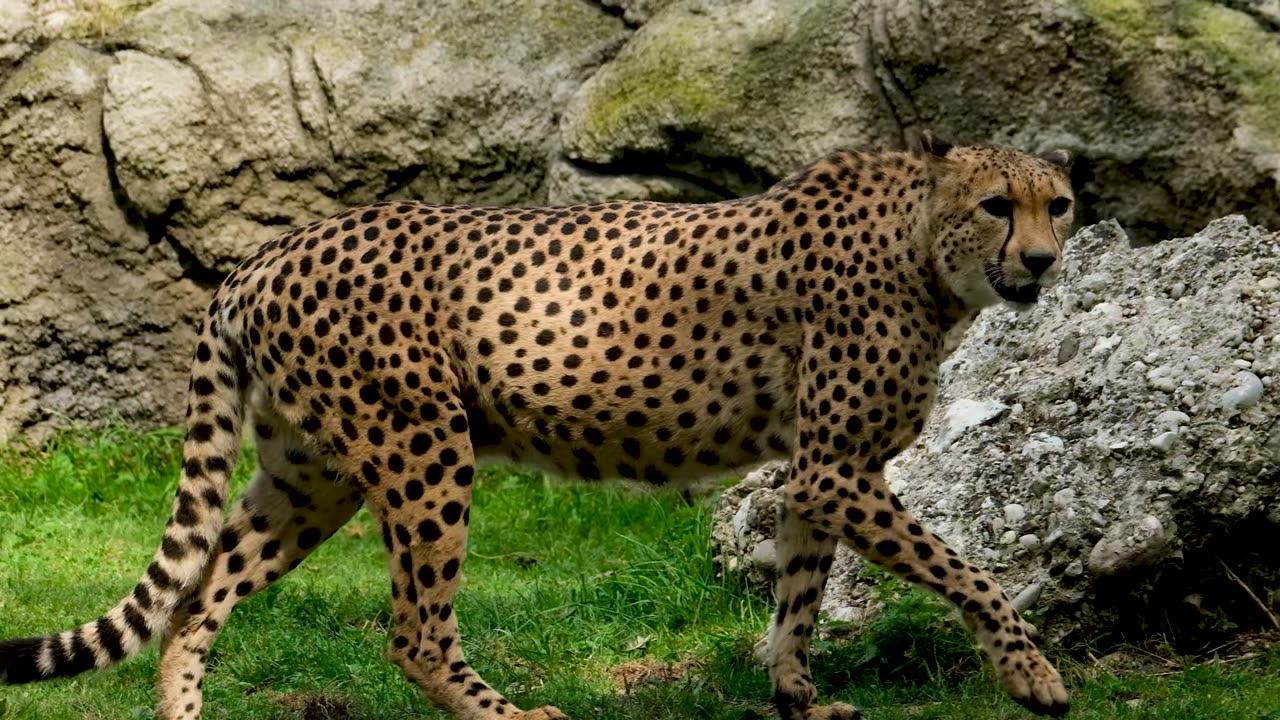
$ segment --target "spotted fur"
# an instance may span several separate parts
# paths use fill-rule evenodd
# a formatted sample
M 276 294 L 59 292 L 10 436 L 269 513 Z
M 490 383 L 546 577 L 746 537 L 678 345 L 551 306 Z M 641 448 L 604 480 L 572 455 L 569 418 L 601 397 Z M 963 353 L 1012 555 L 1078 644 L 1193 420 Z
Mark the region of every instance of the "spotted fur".
M 1059 715 L 1067 709 L 1067 691 L 995 579 L 917 523 L 884 483 L 883 466 L 920 433 L 934 396 L 942 340 L 949 329 L 985 304 L 1030 302 L 1057 274 L 1072 201 L 1061 154 L 1038 158 L 993 148 L 957 148 L 929 140 L 923 154 L 834 152 L 758 196 L 704 206 L 626 202 L 561 208 L 499 209 L 392 202 L 354 209 L 270 241 L 227 278 L 211 304 L 197 344 L 188 397 L 185 460 L 171 520 L 153 563 L 129 596 L 101 619 L 62 634 L 0 643 L 0 681 L 18 683 L 70 675 L 120 662 L 160 637 L 160 712 L 168 720 L 198 718 L 205 656 L 234 605 L 289 572 L 365 503 L 378 519 L 389 557 L 394 622 L 389 655 L 428 697 L 460 718 L 562 718 L 554 707 L 521 712 L 481 679 L 463 658 L 453 601 L 462 568 L 476 455 L 490 455 L 590 480 L 621 477 L 668 486 L 779 456 L 793 461 L 778 542 L 781 572 L 768 666 L 782 718 L 858 718 L 851 705 L 817 705 L 808 663 L 808 645 L 837 542 L 847 542 L 871 560 L 957 605 L 1013 697 L 1037 712 Z M 224 520 L 223 505 L 245 418 L 256 428 L 259 463 L 254 482 Z

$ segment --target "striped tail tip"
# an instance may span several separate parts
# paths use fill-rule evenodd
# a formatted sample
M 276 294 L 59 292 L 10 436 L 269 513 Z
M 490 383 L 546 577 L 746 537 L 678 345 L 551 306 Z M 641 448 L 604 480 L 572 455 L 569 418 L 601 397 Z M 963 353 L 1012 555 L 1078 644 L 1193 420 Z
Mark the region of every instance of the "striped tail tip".
M 0 641 L 0 685 L 16 685 L 56 678 L 73 676 L 95 668 L 95 658 L 87 646 L 80 645 L 69 655 L 63 652 L 44 653 L 51 640 L 56 649 L 61 650 L 56 637 L 33 637 Z M 45 658 L 42 667 L 42 654 Z
M 45 679 L 45 675 L 40 671 L 38 660 L 44 644 L 44 638 L 39 637 L 0 641 L 0 684 L 14 685 L 27 683 Z

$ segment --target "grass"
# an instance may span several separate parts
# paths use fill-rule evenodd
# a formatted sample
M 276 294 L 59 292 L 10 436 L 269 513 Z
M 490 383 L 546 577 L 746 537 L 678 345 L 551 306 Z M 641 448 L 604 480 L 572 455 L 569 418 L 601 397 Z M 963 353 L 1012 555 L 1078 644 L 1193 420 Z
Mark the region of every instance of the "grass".
M 523 708 L 553 703 L 580 720 L 708 718 L 722 720 L 770 717 L 766 675 L 751 662 L 751 648 L 771 615 L 769 599 L 717 578 L 708 547 L 710 499 L 689 508 L 678 496 L 554 483 L 492 467 L 478 477 L 465 582 L 456 603 L 469 659 L 483 676 Z M 40 449 L 0 448 L 0 637 L 48 632 L 90 619 L 128 590 L 149 559 L 162 527 L 178 468 L 179 434 L 113 431 L 92 435 L 67 435 Z M 369 517 L 363 512 L 292 575 L 241 605 L 214 649 L 206 690 L 206 717 L 246 719 L 442 718 L 385 658 L 388 597 L 381 543 Z M 869 627 L 844 629 L 843 641 L 818 640 L 815 679 L 824 698 L 856 703 L 874 720 L 998 720 L 1030 717 L 1001 694 L 957 620 L 933 599 L 889 582 L 882 593 L 888 606 Z M 1197 667 L 1162 677 L 1110 675 L 1063 660 L 1077 692 L 1073 718 L 1131 720 L 1165 718 L 1280 720 L 1280 652 L 1273 650 L 1247 662 Z M 67 681 L 0 689 L 0 718 L 150 718 L 155 650 L 120 668 Z M 237 474 L 243 484 L 249 462 Z

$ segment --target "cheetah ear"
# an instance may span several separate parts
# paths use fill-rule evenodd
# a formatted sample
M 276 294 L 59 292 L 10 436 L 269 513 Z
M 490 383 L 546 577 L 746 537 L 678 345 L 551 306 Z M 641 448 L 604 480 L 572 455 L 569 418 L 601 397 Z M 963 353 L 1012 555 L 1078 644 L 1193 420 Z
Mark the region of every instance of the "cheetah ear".
M 1053 165 L 1064 168 L 1068 167 L 1074 158 L 1071 155 L 1067 150 L 1059 149 L 1048 151 L 1041 154 L 1040 158 Z
M 921 133 L 920 143 L 923 151 L 943 159 L 955 145 L 936 136 L 930 130 L 926 130 Z

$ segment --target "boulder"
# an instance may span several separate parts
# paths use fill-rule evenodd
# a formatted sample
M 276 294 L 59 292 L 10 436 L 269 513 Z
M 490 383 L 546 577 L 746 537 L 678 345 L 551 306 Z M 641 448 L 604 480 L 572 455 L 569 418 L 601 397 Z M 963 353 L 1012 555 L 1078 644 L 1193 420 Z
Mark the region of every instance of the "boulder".
M 126 18 L 101 41 L 55 42 L 0 77 L 0 441 L 19 433 L 35 440 L 68 423 L 179 423 L 195 324 L 225 272 L 258 245 L 291 226 L 327 216 L 347 206 L 392 197 L 503 204 L 545 202 L 559 111 L 572 90 L 629 35 L 622 19 L 580 0 L 517 0 L 365 3 L 231 0 L 162 2 Z M 37 46 L 57 34 L 0 0 L 0 57 L 10 39 Z
M 258 244 L 285 229 L 355 204 L 388 198 L 500 204 L 562 204 L 623 198 L 700 201 L 756 192 L 811 159 L 839 145 L 906 146 L 926 127 L 959 141 L 1073 150 L 1080 213 L 1087 222 L 1115 217 L 1139 243 L 1191 232 L 1215 216 L 1242 211 L 1255 222 L 1280 226 L 1280 35 L 1275 0 L 1148 2 L 1129 0 L 472 0 L 345 2 L 338 0 L 47 0 L 0 0 L 0 441 L 18 435 L 36 439 L 70 423 L 171 424 L 179 420 L 191 334 L 199 311 L 227 271 Z
M 1280 237 L 1235 216 L 1216 221 L 1191 237 L 1133 249 L 1118 224 L 1109 222 L 1083 229 L 1067 244 L 1062 281 L 1031 310 L 1021 314 L 998 308 L 984 310 L 941 370 L 940 396 L 920 439 L 887 467 L 887 480 L 909 510 L 961 553 L 994 571 L 1017 605 L 1037 608 L 1039 628 L 1054 640 L 1098 641 L 1109 632 L 1132 638 L 1148 630 L 1194 634 L 1203 618 L 1222 618 L 1242 627 L 1267 625 L 1265 613 L 1243 588 L 1248 585 L 1261 598 L 1280 585 L 1280 566 L 1268 540 L 1280 534 L 1280 398 L 1273 386 L 1280 373 Z M 772 581 L 772 568 L 755 564 L 752 550 L 771 534 L 786 467 L 770 466 L 754 473 L 720 499 L 713 536 L 723 566 L 763 585 Z M 859 556 L 842 547 L 832 573 L 823 611 L 837 617 L 857 616 L 866 608 L 868 585 Z
M 1115 217 L 1142 242 L 1196 230 L 1212 219 L 1235 211 L 1273 227 L 1280 219 L 1280 31 L 1273 1 L 1151 3 L 1144 0 L 1018 0 L 1011 2 L 940 2 L 927 0 L 686 0 L 667 5 L 638 30 L 621 52 L 582 86 L 567 107 L 562 125 L 566 155 L 603 173 L 655 172 L 655 165 L 699 177 L 730 195 L 759 190 L 814 155 L 838 145 L 906 146 L 925 129 L 962 141 L 994 142 L 1036 151 L 1065 148 L 1078 158 L 1074 173 L 1085 223 Z

